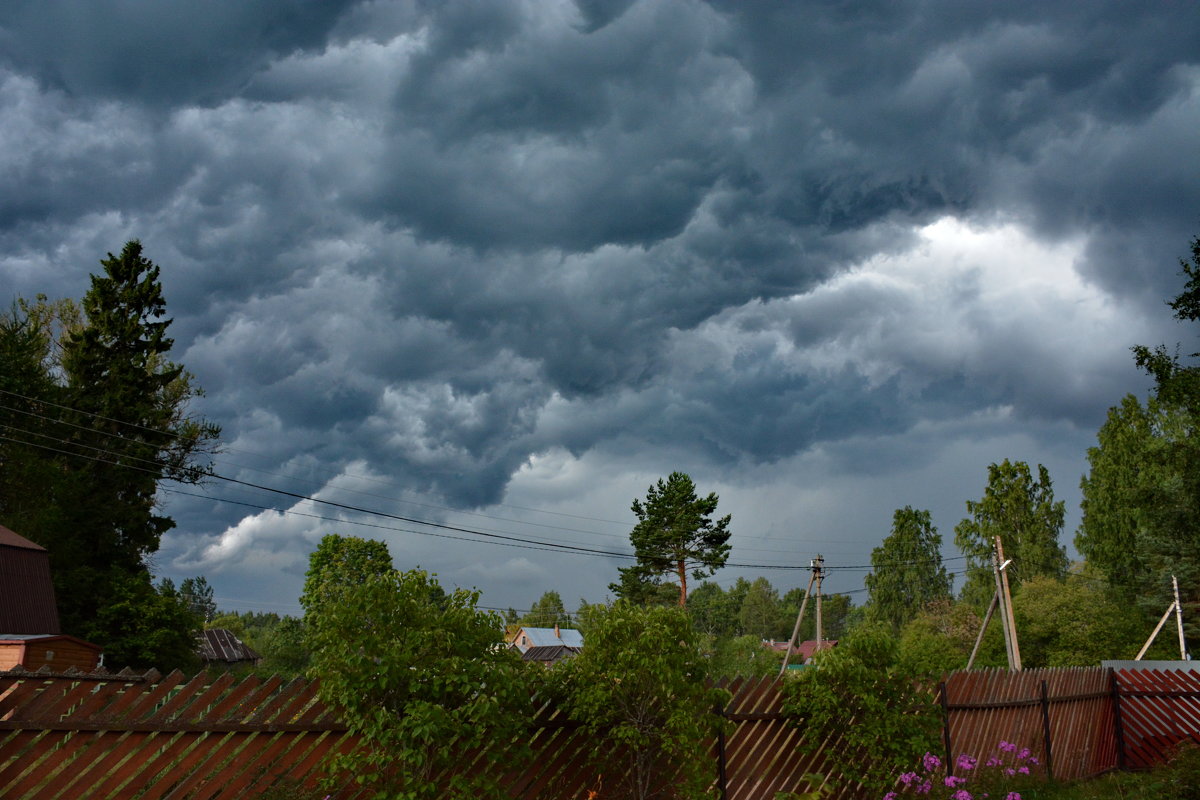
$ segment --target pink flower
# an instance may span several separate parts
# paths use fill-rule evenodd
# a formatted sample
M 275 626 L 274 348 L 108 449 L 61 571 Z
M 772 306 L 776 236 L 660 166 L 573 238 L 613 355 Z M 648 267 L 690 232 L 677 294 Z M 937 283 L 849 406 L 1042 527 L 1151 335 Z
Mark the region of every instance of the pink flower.
M 1016 745 L 1006 741 L 999 741 L 998 748 L 1001 750 L 1007 752 L 1015 752 L 1016 748 Z
M 942 763 L 939 757 L 938 757 L 928 752 L 923 757 L 923 766 L 928 771 L 934 770 L 940 767 Z
M 891 791 L 883 796 L 882 800 L 897 800 L 898 795 L 895 791 Z
M 977 764 L 977 760 L 972 756 L 965 754 L 960 754 L 956 760 L 956 768 L 963 771 L 969 771 L 975 768 Z
M 1032 756 L 1028 759 L 1031 764 L 1035 765 L 1039 765 L 1040 761 L 1035 757 Z
M 944 778 L 944 785 L 951 788 L 955 788 L 966 783 L 966 779 L 958 776 L 948 776 Z
M 1004 771 L 1007 776 L 1011 776 L 1015 775 L 1015 771 L 1013 768 L 1009 767 L 1004 770 Z
M 1022 764 L 1017 770 L 1018 773 L 1023 774 L 1030 774 L 1030 771 L 1028 767 Z
M 916 788 L 916 792 L 920 794 L 928 794 L 932 787 L 931 781 L 926 780 Z
M 985 766 L 990 767 L 994 767 L 1001 766 L 1003 763 L 1001 759 L 997 757 L 993 756 L 987 760 Z
M 1021 796 L 1018 792 L 1010 792 L 1006 795 L 1005 800 L 1022 800 Z
M 972 796 L 966 789 L 960 789 L 951 796 L 951 800 L 973 800 Z
M 919 778 L 915 772 L 907 772 L 902 774 L 899 779 L 901 783 L 907 786 L 911 784 Z
M 1033 752 L 1027 747 L 1026 748 L 1022 748 L 1018 754 L 1018 759 L 1024 760 L 1030 758 Z

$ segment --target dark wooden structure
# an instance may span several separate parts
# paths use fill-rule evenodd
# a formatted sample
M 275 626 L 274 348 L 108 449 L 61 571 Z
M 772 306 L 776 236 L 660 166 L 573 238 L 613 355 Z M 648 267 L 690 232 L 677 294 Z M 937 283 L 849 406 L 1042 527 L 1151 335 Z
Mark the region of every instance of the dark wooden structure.
M 0 634 L 35 634 L 44 635 L 61 633 L 47 551 L 35 543 L 0 525 Z

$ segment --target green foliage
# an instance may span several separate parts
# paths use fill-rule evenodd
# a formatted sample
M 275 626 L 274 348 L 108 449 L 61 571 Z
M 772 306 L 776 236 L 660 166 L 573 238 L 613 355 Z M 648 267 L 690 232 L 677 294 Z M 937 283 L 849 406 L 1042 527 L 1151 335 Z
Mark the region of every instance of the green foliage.
M 1060 581 L 1044 575 L 1026 582 L 1013 604 L 1023 664 L 1027 668 L 1040 667 L 1097 666 L 1104 659 L 1132 659 L 1152 629 L 1143 624 L 1143 616 L 1134 608 L 1113 598 L 1103 583 L 1088 575 L 1075 573 Z M 1167 639 L 1158 646 L 1166 645 L 1171 639 Z
M 967 603 L 944 598 L 930 604 L 905 625 L 899 639 L 900 658 L 906 669 L 914 673 L 936 679 L 951 671 L 965 668 L 982 624 L 982 617 Z M 992 619 L 973 667 L 1004 666 L 1006 662 L 1000 620 L 998 616 Z
M 896 639 L 888 627 L 877 623 L 857 626 L 836 648 L 818 654 L 814 659 L 817 667 L 804 670 L 784 684 L 784 710 L 803 732 L 798 744 L 806 753 L 824 749 L 841 782 L 861 784 L 865 791 L 881 794 L 893 785 L 897 770 L 911 763 L 937 744 L 941 723 L 933 692 L 920 687 L 918 676 L 906 668 L 900 659 Z M 825 748 L 826 741 L 840 736 L 840 744 Z
M 567 613 L 560 595 L 554 591 L 547 591 L 533 604 L 529 612 L 523 616 L 517 621 L 523 626 L 551 628 L 557 625 L 563 628 L 573 627 L 573 621 L 571 615 Z
M 785 638 L 790 633 L 789 616 L 782 607 L 778 593 L 766 578 L 760 577 L 752 581 L 742 602 L 738 617 L 742 634 L 760 639 Z
M 955 527 L 955 543 L 967 557 L 968 577 L 962 593 L 963 598 L 979 607 L 985 607 L 995 590 L 992 568 L 993 538 L 1001 536 L 1005 557 L 1014 561 L 1007 571 L 1013 592 L 1025 581 L 1039 575 L 1061 577 L 1066 573 L 1067 561 L 1065 551 L 1058 541 L 1064 523 L 1065 503 L 1055 500 L 1050 476 L 1045 467 L 1039 464 L 1037 480 L 1033 479 L 1028 463 L 1005 460 L 1001 463 L 988 465 L 988 485 L 980 501 L 967 501 L 968 516 Z
M 732 678 L 744 676 L 762 676 L 775 674 L 779 672 L 783 654 L 763 646 L 761 638 L 754 635 L 748 635 L 730 638 L 718 638 L 703 634 L 702 643 L 702 651 L 708 660 L 708 670 L 710 675 L 715 678 L 725 677 Z
M 1182 363 L 1177 355 L 1169 352 L 1165 346 L 1160 346 L 1153 350 L 1144 346 L 1134 346 L 1133 351 L 1137 365 L 1154 377 L 1156 384 L 1156 395 L 1165 402 L 1185 407 L 1191 414 L 1200 413 L 1200 366 Z M 1174 310 L 1176 319 L 1193 322 L 1200 320 L 1200 236 L 1191 241 L 1191 260 L 1180 260 L 1181 274 L 1186 280 L 1183 292 L 1167 304 Z
M 103 646 L 114 657 L 162 668 L 180 662 L 173 638 L 188 631 L 150 631 L 147 620 L 172 621 L 150 584 L 148 561 L 174 522 L 157 511 L 157 488 L 163 478 L 195 483 L 202 478 L 219 428 L 187 415 L 188 401 L 199 394 L 188 372 L 167 360 L 171 346 L 158 267 L 141 255 L 141 245 L 132 240 L 117 257 L 109 254 L 79 307 L 69 301 L 21 301 L 0 320 L 0 389 L 4 390 L 0 424 L 13 441 L 0 441 L 0 516 L 5 524 L 48 549 L 62 629 Z M 127 610 L 132 597 L 141 597 L 151 604 L 136 626 L 110 612 L 117 605 Z M 130 631 L 140 627 L 149 638 L 140 644 L 129 640 Z M 165 648 L 157 660 L 149 642 L 158 642 Z
M 292 679 L 304 675 L 310 664 L 310 657 L 303 620 L 294 617 L 282 616 L 274 613 L 248 612 L 236 613 L 229 612 L 216 615 L 206 624 L 206 628 L 221 628 L 229 630 L 262 657 L 258 665 L 241 667 L 237 670 L 262 675 L 277 675 Z
M 393 569 L 391 556 L 383 541 L 329 534 L 322 538 L 317 548 L 311 555 L 300 602 L 306 613 L 306 617 L 319 610 L 323 605 L 335 602 L 343 592 L 365 582 L 369 578 L 390 573 Z
M 621 600 L 590 628 L 584 650 L 562 669 L 571 716 L 582 724 L 595 743 L 592 754 L 605 774 L 622 774 L 624 795 L 642 800 L 664 790 L 672 797 L 702 798 L 715 773 L 705 745 L 719 719 L 711 710 L 729 701 L 727 692 L 705 687 L 706 672 L 698 637 L 685 610 L 668 606 L 641 607 Z
M 213 618 L 217 609 L 212 588 L 203 576 L 192 578 L 186 578 L 180 583 L 179 592 L 184 601 L 190 609 L 202 622 L 206 623 Z
M 363 747 L 334 759 L 331 768 L 372 789 L 377 800 L 504 797 L 491 762 L 503 753 L 511 760 L 515 751 L 491 745 L 520 741 L 529 708 L 529 690 L 520 656 L 502 646 L 502 625 L 499 616 L 477 610 L 478 592 L 457 589 L 447 595 L 432 577 L 420 570 L 400 571 L 365 573 L 361 583 L 348 585 L 311 608 L 305 619 L 314 648 L 312 672 L 320 679 L 321 700 L 338 708 L 347 727 L 362 739 Z M 482 747 L 482 760 L 466 770 L 456 768 L 463 753 Z M 450 777 L 438 783 L 432 779 L 445 769 Z
M 106 600 L 97 610 L 95 618 L 82 632 L 85 640 L 104 643 L 106 668 L 115 672 L 127 666 L 140 671 L 153 667 L 164 673 L 177 668 L 189 674 L 198 671 L 200 663 L 196 650 L 196 638 L 200 630 L 200 621 L 192 612 L 187 603 L 167 580 L 154 588 L 147 573 L 128 574 L 115 570 L 104 582 L 110 588 Z
M 694 484 L 688 475 L 674 471 L 666 480 L 660 479 L 648 489 L 645 502 L 635 499 L 630 507 L 639 520 L 630 535 L 637 559 L 635 566 L 620 569 L 621 580 L 609 587 L 619 597 L 634 602 L 656 601 L 664 594 L 660 576 L 671 574 L 677 577 L 679 605 L 685 605 L 687 598 L 687 577 L 689 573 L 698 580 L 710 575 L 725 564 L 730 551 L 728 526 L 732 517 L 728 516 L 712 520 L 719 498 L 714 492 L 703 498 L 697 497 Z
M 1098 435 L 1098 446 L 1088 449 L 1090 472 L 1081 482 L 1083 517 L 1075 541 L 1081 553 L 1104 575 L 1125 602 L 1140 604 L 1145 620 L 1155 620 L 1173 600 L 1171 575 L 1178 577 L 1185 612 L 1200 607 L 1200 539 L 1194 534 L 1200 519 L 1200 439 L 1197 435 L 1198 417 L 1186 406 L 1151 397 L 1144 406 L 1131 395 L 1111 410 Z M 1188 638 L 1200 635 L 1194 613 L 1184 613 Z
M 931 602 L 950 597 L 951 579 L 942 563 L 940 548 L 942 540 L 931 520 L 930 512 L 907 506 L 895 511 L 891 534 L 872 552 L 871 560 L 874 571 L 866 576 L 865 583 L 869 593 L 869 613 L 872 618 L 883 621 L 898 631 L 923 608 Z

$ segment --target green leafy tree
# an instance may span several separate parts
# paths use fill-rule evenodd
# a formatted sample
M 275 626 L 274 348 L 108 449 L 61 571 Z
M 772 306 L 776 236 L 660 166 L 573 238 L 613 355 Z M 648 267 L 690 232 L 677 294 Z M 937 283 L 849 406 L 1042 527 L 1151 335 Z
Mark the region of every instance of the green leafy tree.
M 951 671 L 965 668 L 982 624 L 982 618 L 969 603 L 954 601 L 947 597 L 933 601 L 904 625 L 899 638 L 900 658 L 906 669 L 914 673 L 936 679 Z M 982 642 L 973 668 L 1005 666 L 1006 660 L 999 617 L 994 617 Z
M 560 594 L 552 590 L 545 592 L 532 606 L 529 612 L 520 618 L 520 624 L 526 626 L 551 628 L 557 625 L 563 628 L 572 627 L 573 623 L 571 616 L 567 613 Z
M 333 785 L 348 774 L 380 800 L 508 797 L 498 780 L 497 759 L 503 756 L 508 767 L 516 751 L 500 745 L 522 740 L 529 709 L 529 690 L 520 656 L 504 646 L 500 616 L 477 609 L 478 592 L 458 589 L 446 594 L 432 577 L 420 570 L 399 571 L 367 572 L 360 583 L 350 585 L 314 606 L 305 618 L 309 641 L 314 644 L 312 672 L 320 678 L 320 699 L 339 709 L 346 726 L 363 742 L 361 747 L 332 759 Z M 462 753 L 480 751 L 480 757 L 469 769 L 461 769 Z
M 737 615 L 740 608 L 734 606 L 725 590 L 718 584 L 711 581 L 704 581 L 690 593 L 687 607 L 698 632 L 713 637 L 727 637 L 733 635 L 738 625 Z
M 609 586 L 619 597 L 636 602 L 644 599 L 637 590 L 638 584 L 647 584 L 658 589 L 656 579 L 664 575 L 674 575 L 678 580 L 678 604 L 686 606 L 688 573 L 698 580 L 710 575 L 726 563 L 730 550 L 728 542 L 730 515 L 713 520 L 719 498 L 714 492 L 703 498 L 697 497 L 694 483 L 688 475 L 674 471 L 666 480 L 660 479 L 648 489 L 645 502 L 635 499 L 630 507 L 639 520 L 630 535 L 637 559 L 635 566 L 621 569 L 621 581 Z
M 906 506 L 895 511 L 891 533 L 871 554 L 873 572 L 864 579 L 869 593 L 869 612 L 872 617 L 888 624 L 897 632 L 924 607 L 933 601 L 950 597 L 951 579 L 941 560 L 941 538 L 927 511 Z
M 1013 603 L 1023 662 L 1026 667 L 1097 666 L 1103 659 L 1130 659 L 1137 653 L 1149 632 L 1136 608 L 1117 601 L 1106 591 L 1107 587 L 1091 575 L 1076 573 L 1061 581 L 1044 575 L 1027 581 Z M 1156 647 L 1169 653 L 1172 637 L 1161 637 Z M 1173 657 L 1179 657 L 1177 647 Z
M 732 678 L 748 676 L 765 676 L 778 674 L 782 659 L 782 653 L 770 649 L 764 646 L 760 637 L 754 635 L 720 638 L 705 635 L 702 639 L 702 651 L 708 660 L 709 675 L 714 678 Z
M 767 578 L 760 577 L 752 581 L 739 610 L 740 629 L 743 634 L 762 639 L 786 638 L 792 628 L 782 607 L 778 593 Z
M 217 609 L 213 589 L 208 583 L 205 577 L 199 576 L 193 578 L 186 578 L 180 583 L 179 594 L 187 606 L 202 622 L 207 623 L 215 616 Z
M 1005 558 L 1014 561 L 1007 569 L 1011 588 L 1016 589 L 1024 581 L 1042 574 L 1061 578 L 1066 572 L 1068 562 L 1059 538 L 1064 523 L 1065 503 L 1055 500 L 1050 476 L 1045 467 L 1039 464 L 1037 479 L 1033 478 L 1028 463 L 1005 460 L 1001 463 L 988 465 L 988 485 L 981 501 L 966 501 L 968 515 L 955 527 L 955 543 L 968 559 L 968 575 L 962 596 L 977 607 L 985 606 L 995 591 L 992 569 L 993 538 L 999 535 L 1003 543 Z
M 700 640 L 685 609 L 668 606 L 638 606 L 620 600 L 589 630 L 586 648 L 563 669 L 571 716 L 582 725 L 594 744 L 591 754 L 606 776 L 622 776 L 619 790 L 626 796 L 640 800 L 661 794 L 682 798 L 704 798 L 714 775 L 713 762 L 707 756 L 707 741 L 718 721 L 711 709 L 728 702 L 729 693 L 706 687 L 706 666 L 700 650 Z
M 1166 403 L 1183 406 L 1192 414 L 1200 413 L 1200 366 L 1185 363 L 1175 354 L 1170 352 L 1162 345 L 1154 349 L 1140 345 L 1133 348 L 1136 363 L 1155 379 L 1157 396 Z M 1178 320 L 1194 322 L 1200 320 L 1200 236 L 1191 241 L 1191 258 L 1180 260 L 1181 274 L 1186 279 L 1184 290 L 1173 300 L 1168 302 Z M 1200 353 L 1192 353 L 1193 359 Z
M 335 534 L 324 535 L 310 558 L 300 602 L 307 616 L 318 610 L 322 605 L 333 602 L 345 591 L 363 583 L 371 577 L 388 574 L 393 570 L 392 560 L 386 544 L 382 541 Z
M 1083 516 L 1074 542 L 1089 564 L 1097 569 L 1125 602 L 1138 605 L 1147 620 L 1157 617 L 1173 599 L 1172 575 L 1179 580 L 1181 599 L 1188 612 L 1200 606 L 1200 540 L 1194 534 L 1200 522 L 1200 441 L 1197 435 L 1199 418 L 1184 406 L 1151 396 L 1144 406 L 1129 395 L 1113 409 L 1098 434 L 1098 445 L 1088 450 L 1090 471 L 1081 481 Z M 1185 614 L 1186 633 L 1190 639 L 1200 633 L 1192 612 Z
M 932 691 L 922 687 L 919 677 L 902 663 L 896 638 L 888 627 L 878 623 L 860 625 L 835 648 L 817 654 L 814 660 L 819 667 L 802 671 L 797 678 L 783 683 L 784 710 L 804 733 L 797 741 L 804 752 L 824 752 L 835 769 L 834 781 L 851 785 L 858 783 L 866 793 L 877 797 L 893 787 L 897 776 L 936 745 L 941 727 L 940 713 Z
M 196 640 L 201 627 L 199 621 L 170 581 L 165 579 L 157 588 L 151 583 L 148 573 L 126 573 L 114 570 L 107 582 L 109 592 L 103 605 L 98 608 L 94 620 L 82 631 L 86 640 L 103 643 L 106 668 L 114 672 L 126 667 L 142 671 L 152 667 L 163 672 L 178 669 L 186 673 L 197 673 L 200 665 Z

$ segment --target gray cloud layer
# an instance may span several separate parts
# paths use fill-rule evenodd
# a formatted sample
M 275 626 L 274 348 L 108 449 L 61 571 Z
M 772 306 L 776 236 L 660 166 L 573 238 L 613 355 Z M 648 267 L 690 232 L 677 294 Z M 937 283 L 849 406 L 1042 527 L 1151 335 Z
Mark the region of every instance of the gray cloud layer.
M 633 496 L 667 453 L 682 467 L 736 488 L 747 471 L 781 464 L 845 444 L 846 472 L 918 469 L 934 458 L 920 447 L 892 457 L 846 445 L 915 435 L 929 421 L 972 420 L 1001 408 L 1013 430 L 1049 425 L 1077 445 L 1123 392 L 1141 386 L 1124 352 L 1135 336 L 1175 340 L 1160 303 L 1176 291 L 1175 261 L 1196 229 L 1199 205 L 1200 17 L 1192 4 L 950 3 L 455 2 L 6 3 L 0 19 L 0 273 L 15 293 L 80 294 L 98 257 L 136 235 L 163 268 L 181 356 L 209 391 L 203 410 L 223 424 L 234 451 L 252 451 L 259 467 L 324 483 L 352 463 L 413 496 L 470 508 L 500 502 L 534 460 L 559 451 L 630 471 Z M 246 511 L 177 499 L 177 551 L 193 553 Z M 958 437 L 986 436 L 966 422 Z

